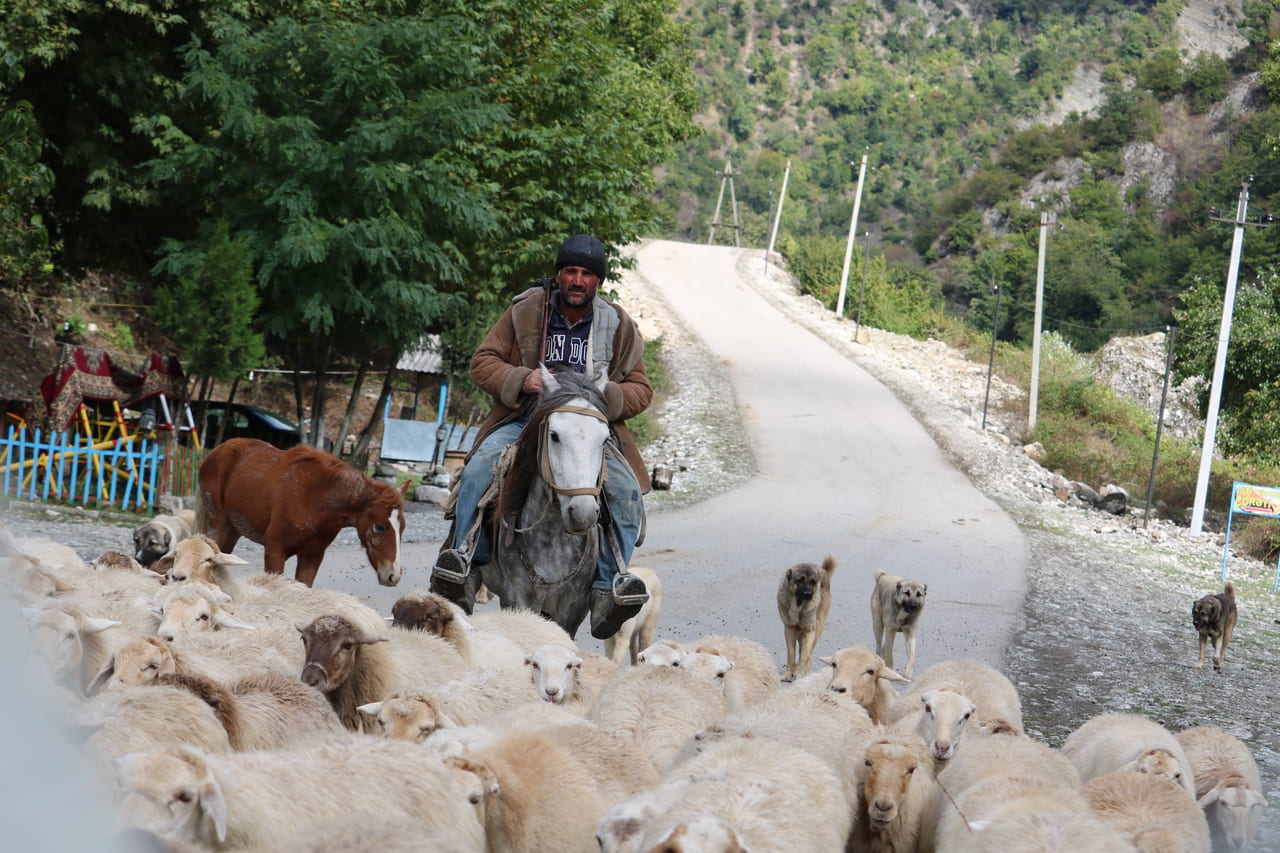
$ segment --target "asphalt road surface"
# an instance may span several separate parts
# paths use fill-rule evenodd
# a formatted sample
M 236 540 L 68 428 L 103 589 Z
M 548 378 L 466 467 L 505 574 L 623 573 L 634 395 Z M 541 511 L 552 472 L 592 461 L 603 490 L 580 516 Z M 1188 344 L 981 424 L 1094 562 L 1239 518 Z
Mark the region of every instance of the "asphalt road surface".
M 689 507 L 650 513 L 647 538 L 632 561 L 658 570 L 666 588 L 659 635 L 685 642 L 708 633 L 733 633 L 761 642 L 784 664 L 785 648 L 776 606 L 777 583 L 788 566 L 833 555 L 839 564 L 833 580 L 833 607 L 817 651 L 821 656 L 845 645 L 873 644 L 869 601 L 876 568 L 929 584 L 919 638 L 917 669 L 945 659 L 968 656 L 997 666 L 1021 612 L 1029 548 L 1013 521 L 952 466 L 929 435 L 891 393 L 857 365 L 785 317 L 736 274 L 738 249 L 654 240 L 638 252 L 638 272 L 658 286 L 668 302 L 725 365 L 757 462 L 758 474 L 737 489 Z M 362 552 L 351 548 L 330 548 L 317 583 L 357 593 L 385 614 L 405 590 L 425 585 L 439 542 L 406 544 L 406 575 L 398 588 L 378 588 Z M 585 649 L 601 648 L 583 627 L 577 639 Z M 904 643 L 899 637 L 894 664 L 905 667 Z

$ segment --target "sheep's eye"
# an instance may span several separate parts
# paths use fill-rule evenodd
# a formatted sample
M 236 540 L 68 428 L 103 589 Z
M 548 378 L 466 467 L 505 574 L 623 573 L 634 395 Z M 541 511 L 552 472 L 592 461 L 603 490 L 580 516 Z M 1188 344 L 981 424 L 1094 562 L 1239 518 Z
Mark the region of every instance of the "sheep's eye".
M 193 799 L 191 792 L 185 790 L 178 793 L 175 798 L 178 802 L 187 803 Z
M 529 663 L 534 670 L 540 670 L 540 664 L 536 661 L 530 661 Z
M 724 678 L 726 674 L 726 673 L 722 672 L 718 672 L 716 675 L 717 678 Z
M 913 766 L 907 769 L 907 775 L 911 775 L 915 772 L 916 768 L 916 767 Z
M 147 670 L 158 670 L 159 666 L 155 663 L 150 663 L 144 668 Z
M 70 631 L 64 635 L 64 639 L 71 640 L 75 639 L 77 635 L 74 631 Z
M 670 664 L 673 667 L 677 667 L 681 666 L 679 661 L 675 661 Z
M 866 670 L 866 674 L 872 676 L 876 675 L 876 669 L 872 668 L 870 668 Z
M 208 621 L 209 619 L 209 614 L 205 613 L 206 614 L 201 614 L 199 618 L 201 622 L 202 621 Z
M 864 759 L 864 765 L 867 767 L 871 767 L 873 762 L 869 759 Z
M 352 649 L 354 644 L 350 641 L 346 641 L 341 644 L 340 649 L 346 651 Z
M 924 710 L 925 710 L 927 714 L 932 714 L 932 709 L 930 705 L 926 704 L 925 703 Z

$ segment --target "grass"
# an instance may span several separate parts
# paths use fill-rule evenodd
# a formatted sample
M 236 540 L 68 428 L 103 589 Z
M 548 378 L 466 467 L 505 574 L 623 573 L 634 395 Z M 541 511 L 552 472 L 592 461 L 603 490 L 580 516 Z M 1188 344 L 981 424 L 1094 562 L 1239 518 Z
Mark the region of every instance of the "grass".
M 629 419 L 627 423 L 638 447 L 645 447 L 658 437 L 660 429 L 655 419 L 650 413 L 658 408 L 670 389 L 670 380 L 662 358 L 662 339 L 645 340 L 643 358 L 647 375 L 654 390 L 653 400 L 647 410 Z

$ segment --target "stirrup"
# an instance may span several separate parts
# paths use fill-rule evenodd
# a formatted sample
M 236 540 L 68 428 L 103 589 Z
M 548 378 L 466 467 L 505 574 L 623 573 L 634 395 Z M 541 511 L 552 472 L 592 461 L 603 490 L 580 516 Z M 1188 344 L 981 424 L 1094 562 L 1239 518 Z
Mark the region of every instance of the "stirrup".
M 630 573 L 620 572 L 615 578 L 613 583 L 612 592 L 615 603 L 621 606 L 631 606 L 642 605 L 648 601 L 650 596 L 642 580 Z M 631 592 L 624 592 L 623 587 L 631 587 Z M 635 587 L 639 587 L 640 591 L 635 591 Z
M 455 549 L 446 549 L 439 554 L 435 565 L 432 570 L 432 577 L 441 579 L 456 584 L 464 583 L 470 571 L 470 562 L 466 555 Z

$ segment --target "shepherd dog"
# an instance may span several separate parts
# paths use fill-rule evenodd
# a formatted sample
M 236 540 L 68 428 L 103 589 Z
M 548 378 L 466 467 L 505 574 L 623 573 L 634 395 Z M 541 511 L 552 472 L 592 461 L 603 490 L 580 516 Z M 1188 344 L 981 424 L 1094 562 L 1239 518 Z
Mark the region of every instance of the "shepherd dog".
M 916 654 L 916 632 L 926 599 L 927 585 L 919 581 L 907 579 L 887 573 L 882 569 L 875 572 L 875 583 L 871 598 L 871 614 L 876 643 L 876 653 L 881 656 L 887 667 L 893 668 L 893 648 L 896 634 L 901 632 L 905 636 L 908 659 L 904 675 L 909 679 L 914 669 Z
M 135 549 L 134 557 L 143 567 L 152 568 L 157 561 L 174 550 L 178 542 L 190 537 L 194 533 L 195 513 L 191 510 L 181 510 L 172 515 L 159 514 L 133 530 L 132 537 Z
M 1198 633 L 1199 657 L 1195 667 L 1202 668 L 1205 661 L 1206 647 L 1212 641 L 1214 652 L 1214 669 L 1220 672 L 1237 619 L 1237 610 L 1233 584 L 1227 580 L 1222 593 L 1205 595 L 1194 603 L 1192 610 L 1192 622 Z
M 831 606 L 830 583 L 837 564 L 833 556 L 828 555 L 821 564 L 799 563 L 786 570 L 777 589 L 777 602 L 779 615 L 783 624 L 787 651 L 787 662 L 782 681 L 791 683 L 799 675 L 806 675 L 811 668 L 814 649 L 821 636 Z

